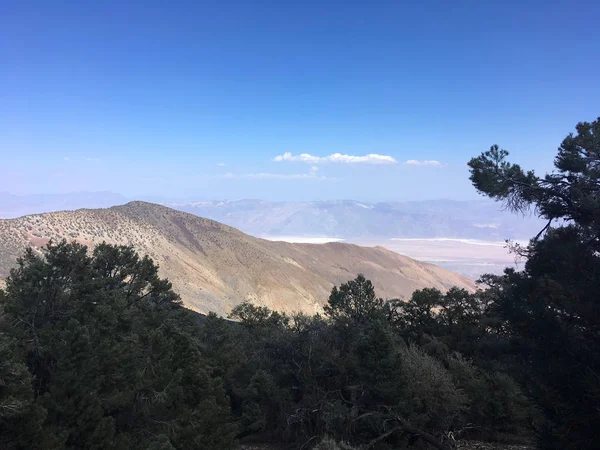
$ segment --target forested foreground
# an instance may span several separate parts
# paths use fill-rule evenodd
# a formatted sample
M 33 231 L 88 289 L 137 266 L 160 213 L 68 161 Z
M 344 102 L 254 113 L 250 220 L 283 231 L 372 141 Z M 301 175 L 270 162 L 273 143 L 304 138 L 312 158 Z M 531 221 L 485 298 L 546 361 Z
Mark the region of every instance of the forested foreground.
M 507 270 L 503 276 L 483 276 L 483 290 L 473 294 L 455 288 L 446 293 L 428 289 L 416 292 L 408 301 L 378 299 L 371 283 L 360 276 L 332 291 L 323 316 L 288 316 L 246 303 L 235 308 L 229 320 L 212 315 L 201 316 L 184 308 L 169 282 L 158 277 L 157 268 L 148 257 L 140 258 L 131 248 L 101 245 L 90 251 L 77 243 L 50 243 L 42 257 L 28 250 L 0 293 L 0 449 L 233 449 L 248 441 L 284 444 L 290 448 L 353 449 L 454 448 L 459 440 L 529 443 L 543 449 L 589 449 L 599 447 L 600 402 L 600 121 L 582 124 L 560 146 L 553 173 L 541 178 L 506 161 L 507 152 L 496 147 L 469 162 L 472 182 L 478 190 L 518 212 L 532 208 L 549 223 L 525 248 L 513 248 L 528 258 L 523 271 Z

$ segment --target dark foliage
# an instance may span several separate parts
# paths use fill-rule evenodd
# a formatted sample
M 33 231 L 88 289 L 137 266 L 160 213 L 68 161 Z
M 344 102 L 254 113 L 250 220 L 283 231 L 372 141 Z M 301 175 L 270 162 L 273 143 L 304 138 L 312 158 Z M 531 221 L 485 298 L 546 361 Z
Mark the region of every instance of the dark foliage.
M 370 448 L 403 448 L 410 445 L 452 448 L 453 438 L 475 436 L 489 439 L 500 438 L 525 439 L 528 433 L 528 424 L 537 413 L 509 375 L 499 370 L 480 367 L 455 351 L 462 346 L 476 356 L 478 344 L 471 337 L 483 337 L 486 333 L 481 320 L 487 310 L 481 304 L 480 295 L 454 289 L 445 295 L 433 290 L 415 293 L 411 302 L 387 302 L 377 298 L 370 282 L 360 277 L 332 290 L 325 317 L 297 315 L 290 317 L 245 303 L 234 309 L 231 316 L 241 322 L 237 327 L 213 315 L 209 316 L 202 331 L 202 340 L 215 363 L 216 375 L 223 378 L 232 402 L 233 413 L 240 417 L 243 428 L 240 437 L 258 433 L 265 439 L 307 446 L 316 444 L 324 438 L 354 446 Z M 440 313 L 438 301 L 447 307 Z
M 228 403 L 220 379 L 210 376 L 207 364 L 196 341 L 184 330 L 190 319 L 168 282 L 158 278 L 156 266 L 147 258 L 140 259 L 131 248 L 99 245 L 90 256 L 82 245 L 61 242 L 49 245 L 43 258 L 28 250 L 8 279 L 6 293 L 2 295 L 0 385 L 0 448 L 19 449 L 97 448 L 102 449 L 193 448 L 200 449 L 231 448 L 234 442 Z
M 555 163 L 556 171 L 541 178 L 532 171 L 525 172 L 518 166 L 504 161 L 509 153 L 496 147 L 469 162 L 473 185 L 483 194 L 504 202 L 507 207 L 517 211 L 523 211 L 533 206 L 539 215 L 548 220 L 548 225 L 521 252 L 528 257 L 524 272 L 507 271 L 503 277 L 486 276 L 485 282 L 491 287 L 488 291 L 505 333 L 513 343 L 513 351 L 522 364 L 515 366 L 526 388 L 543 410 L 548 421 L 539 431 L 542 448 L 567 449 L 596 448 L 600 434 L 600 304 L 597 299 L 600 287 L 600 119 L 590 123 L 577 124 L 577 134 L 568 136 L 559 147 Z
M 531 410 L 516 384 L 505 374 L 488 372 L 455 352 L 467 338 L 481 332 L 474 315 L 483 313 L 473 295 L 455 289 L 444 295 L 434 290 L 417 293 L 409 303 L 387 302 L 377 298 L 371 283 L 362 276 L 332 290 L 326 317 L 289 316 L 244 302 L 231 312 L 234 323 L 211 314 L 201 319 L 183 308 L 167 281 L 158 278 L 156 266 L 147 258 L 140 259 L 130 248 L 101 245 L 89 256 L 84 246 L 62 242 L 49 245 L 42 259 L 29 250 L 12 273 L 2 296 L 0 387 L 0 445 L 6 449 L 55 448 L 165 448 L 232 448 L 235 440 L 257 435 L 263 440 L 308 447 L 327 439 L 370 448 L 396 448 L 412 445 L 451 448 L 453 436 L 492 436 L 499 431 L 521 437 Z M 426 336 L 438 336 L 443 349 L 437 349 Z M 443 312 L 432 313 L 440 302 L 445 306 Z

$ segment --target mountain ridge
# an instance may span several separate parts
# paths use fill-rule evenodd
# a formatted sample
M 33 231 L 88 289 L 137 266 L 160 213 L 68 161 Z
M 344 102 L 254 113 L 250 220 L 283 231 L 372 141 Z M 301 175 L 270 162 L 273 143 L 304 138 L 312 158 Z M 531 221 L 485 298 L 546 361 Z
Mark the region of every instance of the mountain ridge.
M 353 278 L 361 272 L 373 281 L 379 293 L 384 297 L 407 297 L 412 291 L 425 287 L 434 287 L 443 290 L 455 285 L 471 290 L 475 289 L 475 283 L 467 278 L 436 266 L 411 259 L 383 248 L 367 247 L 343 243 L 313 244 L 299 244 L 271 241 L 253 237 L 227 225 L 163 206 L 141 201 L 136 201 L 105 209 L 84 209 L 29 215 L 14 219 L 0 219 L 0 276 L 4 277 L 28 245 L 38 250 L 50 240 L 64 238 L 82 243 L 91 247 L 101 242 L 115 244 L 132 245 L 140 254 L 147 254 L 159 264 L 161 276 L 169 278 L 187 306 L 200 312 L 214 311 L 225 315 L 237 304 L 245 300 L 287 312 L 297 311 L 312 313 L 320 311 L 332 287 Z
M 351 240 L 403 238 L 462 238 L 497 241 L 527 239 L 538 232 L 544 224 L 535 217 L 516 217 L 489 200 L 438 200 L 374 202 L 350 200 L 292 201 L 274 201 L 255 199 L 211 200 L 149 201 L 227 224 L 251 235 L 270 238 L 285 237 L 324 237 Z M 15 218 L 36 213 L 82 209 L 104 208 L 125 204 L 132 199 L 108 192 L 79 192 L 67 194 L 57 194 L 21 196 L 0 192 L 0 218 Z
M 164 205 L 204 217 L 208 217 L 230 225 L 256 236 L 273 237 L 308 236 L 350 239 L 381 238 L 464 238 L 499 241 L 507 239 L 526 239 L 541 228 L 539 219 L 532 217 L 515 217 L 492 202 L 483 200 L 464 201 L 438 200 L 399 202 L 367 202 L 351 200 L 340 200 L 305 202 L 273 202 L 262 200 L 241 200 L 237 201 L 169 202 Z

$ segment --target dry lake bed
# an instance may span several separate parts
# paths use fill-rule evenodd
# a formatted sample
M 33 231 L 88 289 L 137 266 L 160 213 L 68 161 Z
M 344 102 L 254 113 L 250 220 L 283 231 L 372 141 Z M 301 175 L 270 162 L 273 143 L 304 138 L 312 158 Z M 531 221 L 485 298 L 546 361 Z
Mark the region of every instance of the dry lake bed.
M 380 246 L 415 259 L 444 267 L 474 279 L 485 273 L 501 274 L 505 267 L 523 269 L 524 261 L 515 261 L 515 255 L 510 253 L 505 242 L 486 241 L 466 239 L 442 238 L 407 238 L 377 239 L 361 238 L 344 240 L 344 239 L 324 237 L 288 236 L 276 237 L 269 236 L 265 239 L 301 243 L 310 243 L 345 242 L 365 246 Z

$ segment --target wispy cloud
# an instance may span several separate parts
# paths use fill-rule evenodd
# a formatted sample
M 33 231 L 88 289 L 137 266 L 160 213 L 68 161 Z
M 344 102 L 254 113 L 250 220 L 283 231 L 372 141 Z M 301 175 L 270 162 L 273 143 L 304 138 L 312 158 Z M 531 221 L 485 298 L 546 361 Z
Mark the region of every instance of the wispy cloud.
M 70 161 L 70 159 L 71 158 L 67 157 L 62 158 L 65 160 L 63 161 Z
M 222 175 L 217 175 L 216 178 L 235 179 L 266 179 L 299 180 L 326 180 L 331 178 L 317 175 L 318 167 L 313 166 L 308 173 L 294 174 L 266 173 L 268 172 L 240 174 L 227 173 Z
M 376 154 L 370 154 L 362 156 L 358 156 L 335 153 L 328 156 L 321 157 L 308 154 L 293 155 L 292 153 L 288 152 L 277 156 L 272 161 L 281 162 L 301 162 L 314 164 L 329 163 L 366 164 L 395 164 L 397 163 L 396 159 L 391 156 Z
M 220 167 L 224 167 L 228 164 L 221 162 L 216 164 L 218 165 L 216 166 Z
M 217 176 L 217 178 L 234 179 L 267 179 L 310 180 L 325 180 L 329 178 L 322 176 L 318 176 L 312 173 L 302 174 L 286 174 L 268 173 L 262 172 L 260 173 L 236 174 L 228 173 L 223 175 Z
M 321 179 L 323 180 L 327 178 L 324 176 L 318 176 L 314 173 L 300 174 L 287 174 L 265 173 L 252 173 L 243 175 L 244 178 L 267 179 Z
M 89 158 L 85 158 L 86 161 L 95 162 L 99 162 L 100 160 L 100 158 L 91 158 L 87 157 Z
M 440 166 L 443 164 L 442 163 L 436 160 L 416 160 L 412 159 L 404 162 L 404 164 L 408 165 L 421 166 Z

